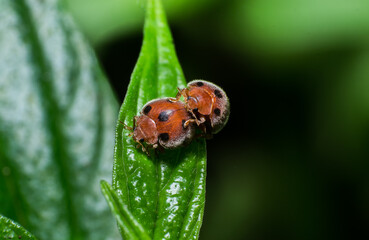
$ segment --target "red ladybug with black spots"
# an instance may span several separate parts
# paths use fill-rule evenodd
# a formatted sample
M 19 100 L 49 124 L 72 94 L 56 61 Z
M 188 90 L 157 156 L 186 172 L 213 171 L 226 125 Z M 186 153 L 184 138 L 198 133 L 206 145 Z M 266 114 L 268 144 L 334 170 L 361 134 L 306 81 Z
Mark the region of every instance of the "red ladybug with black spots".
M 197 124 L 207 136 L 207 137 L 211 137 L 211 135 L 219 132 L 226 124 L 228 120 L 230 112 L 230 105 L 229 100 L 225 92 L 218 86 L 210 82 L 203 80 L 194 80 L 188 83 L 187 88 L 181 89 L 174 100 L 178 101 L 182 95 L 185 101 L 187 110 L 190 112 L 195 119 Z
M 169 98 L 165 98 L 161 99 L 155 99 L 148 102 L 143 106 L 139 116 L 134 116 L 134 125 L 132 129 L 127 127 L 132 130 L 131 136 L 142 148 L 142 150 L 148 154 L 148 152 L 142 143 L 146 143 L 149 148 L 158 148 L 173 149 L 188 143 L 194 138 L 195 130 L 195 120 L 192 116 L 186 109 L 184 103 L 178 101 L 174 102 L 169 100 Z

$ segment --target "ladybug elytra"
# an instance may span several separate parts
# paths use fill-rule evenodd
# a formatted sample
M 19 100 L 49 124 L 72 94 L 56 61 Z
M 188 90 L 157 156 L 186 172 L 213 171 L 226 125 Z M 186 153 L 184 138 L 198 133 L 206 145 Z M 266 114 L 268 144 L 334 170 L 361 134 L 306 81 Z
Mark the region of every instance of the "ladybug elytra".
M 179 99 L 181 95 L 183 96 L 188 110 L 193 116 L 196 120 L 197 125 L 198 125 L 208 134 L 215 134 L 219 132 L 226 124 L 228 120 L 230 112 L 230 107 L 229 100 L 225 92 L 218 86 L 210 82 L 202 80 L 194 80 L 188 83 L 187 88 L 180 90 L 176 98 Z
M 161 99 L 155 99 L 148 102 L 143 106 L 139 116 L 134 116 L 134 126 L 131 133 L 132 137 L 142 148 L 142 150 L 148 153 L 142 143 L 146 143 L 149 147 L 156 148 L 161 147 L 167 149 L 173 149 L 182 146 L 191 141 L 195 133 L 194 124 L 194 120 L 191 115 L 186 109 L 184 103 L 180 102 L 173 102 L 166 98 Z
M 133 128 L 124 125 L 126 129 L 131 131 L 130 135 L 134 141 L 138 143 L 137 148 L 141 146 L 143 151 L 150 155 L 144 145 L 145 143 L 148 148 L 161 149 L 173 149 L 187 144 L 195 138 L 195 133 L 198 128 L 203 132 L 200 136 L 211 138 L 213 134 L 217 133 L 224 127 L 228 120 L 230 112 L 230 106 L 228 97 L 222 89 L 216 85 L 210 82 L 202 80 L 195 80 L 188 83 L 187 87 L 183 89 L 178 89 L 179 91 L 176 98 L 169 98 L 155 99 L 148 102 L 143 106 L 139 116 L 134 116 L 134 121 Z M 179 99 L 184 96 L 184 103 Z

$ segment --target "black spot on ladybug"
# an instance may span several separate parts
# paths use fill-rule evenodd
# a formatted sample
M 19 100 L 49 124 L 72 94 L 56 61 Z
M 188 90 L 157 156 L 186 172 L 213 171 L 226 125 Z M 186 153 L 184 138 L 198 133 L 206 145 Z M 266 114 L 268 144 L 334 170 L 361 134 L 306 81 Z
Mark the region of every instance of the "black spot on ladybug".
M 215 108 L 214 111 L 214 113 L 218 116 L 220 116 L 221 112 L 219 108 Z
M 162 111 L 159 115 L 158 117 L 159 121 L 166 121 L 168 120 L 171 113 L 171 111 Z
M 223 96 L 219 90 L 214 90 L 214 94 L 217 96 L 215 97 L 222 98 Z
M 144 142 L 144 138 L 142 138 L 138 141 L 142 143 Z
M 169 139 L 169 134 L 167 133 L 162 133 L 159 135 L 159 139 L 163 141 L 168 141 Z
M 204 85 L 204 83 L 202 82 L 198 82 L 196 83 L 198 87 L 200 87 Z
M 146 116 L 150 111 L 150 110 L 153 108 L 149 105 L 145 107 L 143 111 L 143 112 Z
M 185 129 L 185 125 L 184 125 L 186 121 L 187 120 L 182 120 L 182 128 Z

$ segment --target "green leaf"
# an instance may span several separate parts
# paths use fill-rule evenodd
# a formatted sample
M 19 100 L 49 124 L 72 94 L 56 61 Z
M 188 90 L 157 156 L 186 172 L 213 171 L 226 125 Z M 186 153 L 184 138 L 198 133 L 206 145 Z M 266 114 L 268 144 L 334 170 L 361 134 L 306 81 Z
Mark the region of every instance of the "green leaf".
M 113 188 L 105 181 L 102 181 L 101 184 L 102 191 L 105 197 L 109 204 L 111 209 L 117 220 L 118 224 L 127 234 L 129 239 L 139 239 L 143 240 L 147 239 L 151 239 L 147 234 L 143 227 L 137 221 L 127 207 L 117 195 Z
M 5 217 L 0 215 L 0 235 L 1 239 L 13 239 L 32 240 L 37 240 L 36 238 L 21 226 L 20 225 Z
M 132 75 L 125 99 L 120 111 L 116 132 L 115 158 L 113 173 L 113 187 L 117 192 L 119 197 L 136 219 L 153 239 L 197 239 L 201 225 L 204 208 L 205 196 L 206 156 L 205 140 L 196 140 L 188 146 L 174 150 L 169 150 L 150 157 L 135 147 L 133 140 L 128 136 L 129 131 L 125 130 L 119 120 L 132 127 L 132 118 L 138 114 L 144 104 L 151 99 L 162 97 L 175 96 L 177 92 L 176 87 L 185 87 L 185 79 L 177 58 L 169 28 L 160 1 L 154 0 L 149 0 L 146 11 L 143 46 L 137 63 Z M 122 235 L 128 239 L 128 233 L 122 228 Z
M 106 79 L 100 69 L 93 52 L 81 35 L 76 29 L 72 20 L 58 0 L 0 0 L 0 159 L 0 213 L 18 222 L 35 234 L 39 239 L 117 239 L 119 232 L 99 188 L 100 179 L 109 179 L 111 175 L 111 160 L 113 156 L 115 120 L 118 112 L 117 102 Z

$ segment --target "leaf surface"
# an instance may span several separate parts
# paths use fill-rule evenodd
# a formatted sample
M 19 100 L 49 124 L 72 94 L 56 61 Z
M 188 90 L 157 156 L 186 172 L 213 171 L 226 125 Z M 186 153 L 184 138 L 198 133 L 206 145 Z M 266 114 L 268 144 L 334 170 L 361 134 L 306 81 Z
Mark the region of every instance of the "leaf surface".
M 128 135 L 129 131 L 124 129 L 120 121 L 132 127 L 134 116 L 139 114 L 142 107 L 146 102 L 155 98 L 166 97 L 174 97 L 177 92 L 177 87 L 183 88 L 186 84 L 184 76 L 176 55 L 172 39 L 162 6 L 160 1 L 149 0 L 146 10 L 143 44 L 138 61 L 132 75 L 126 96 L 120 112 L 116 130 L 116 140 L 113 176 L 113 187 L 117 192 L 119 197 L 138 222 L 143 226 L 149 236 L 155 239 L 197 239 L 202 220 L 205 196 L 206 158 L 205 140 L 195 140 L 188 146 L 174 150 L 169 150 L 149 157 L 140 150 L 136 149 L 136 145 Z M 128 233 L 122 228 L 122 236 L 127 237 Z
M 0 237 L 3 239 L 14 239 L 33 240 L 37 240 L 36 238 L 21 226 L 20 225 L 5 217 L 0 215 Z
M 100 179 L 109 179 L 111 175 L 111 159 L 113 159 L 115 121 L 118 111 L 118 105 L 107 81 L 101 71 L 93 53 L 82 36 L 76 29 L 72 20 L 58 0 L 0 0 L 0 159 L 0 213 L 15 220 L 35 234 L 40 239 L 116 239 L 119 235 L 109 209 L 99 189 Z
M 147 234 L 144 228 L 137 221 L 127 207 L 117 195 L 113 188 L 105 181 L 102 181 L 101 184 L 102 191 L 109 204 L 111 209 L 117 220 L 118 224 L 128 236 L 128 239 L 148 240 L 151 239 Z

